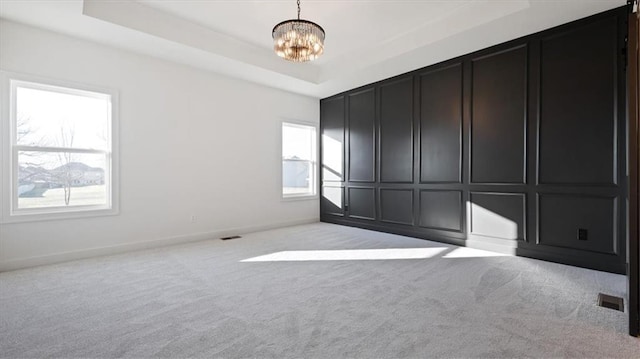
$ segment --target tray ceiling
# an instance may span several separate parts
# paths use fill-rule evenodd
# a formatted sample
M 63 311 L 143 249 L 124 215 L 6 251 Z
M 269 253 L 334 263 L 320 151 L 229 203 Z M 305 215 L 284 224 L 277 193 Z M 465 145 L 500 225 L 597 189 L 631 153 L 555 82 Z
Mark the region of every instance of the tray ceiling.
M 512 0 L 338 1 L 301 1 L 301 17 L 319 23 L 326 31 L 325 53 L 316 61 L 303 64 L 285 62 L 272 52 L 271 30 L 276 23 L 296 16 L 296 1 L 214 1 L 192 0 L 172 1 L 150 0 L 131 1 L 81 0 L 34 0 L 30 1 L 2 0 L 0 4 L 0 18 L 18 22 L 153 56 L 281 89 L 315 97 L 322 97 L 406 72 L 625 4 L 625 0 Z

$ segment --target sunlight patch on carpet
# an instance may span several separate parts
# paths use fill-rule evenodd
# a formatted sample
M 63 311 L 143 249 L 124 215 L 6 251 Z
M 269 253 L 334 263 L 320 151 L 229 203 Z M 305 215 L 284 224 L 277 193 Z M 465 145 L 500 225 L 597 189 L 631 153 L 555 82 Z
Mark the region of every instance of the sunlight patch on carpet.
M 410 259 L 424 259 L 433 257 L 449 248 L 443 247 L 435 247 L 433 248 L 400 248 L 378 249 L 331 250 L 313 250 L 291 251 L 283 251 L 242 260 L 241 262 L 269 262 L 292 261 L 328 261 L 351 260 L 387 260 Z
M 462 248 L 458 248 L 443 256 L 443 258 L 471 258 L 488 257 L 511 256 L 508 254 L 506 254 L 476 249 L 464 247 L 460 247 Z

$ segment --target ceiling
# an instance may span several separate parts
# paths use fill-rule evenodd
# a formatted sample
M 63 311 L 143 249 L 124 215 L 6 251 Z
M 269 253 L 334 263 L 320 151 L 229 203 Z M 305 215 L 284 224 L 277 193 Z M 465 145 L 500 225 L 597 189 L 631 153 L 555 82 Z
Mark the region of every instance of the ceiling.
M 291 63 L 277 57 L 272 50 L 271 30 L 277 22 L 296 17 L 296 2 L 292 0 L 138 0 L 0 0 L 0 18 L 22 23 L 168 60 L 285 90 L 315 97 L 324 97 L 399 74 L 623 5 L 625 0 L 349 0 L 301 1 L 301 17 L 320 24 L 326 31 L 325 52 L 318 60 L 308 63 Z

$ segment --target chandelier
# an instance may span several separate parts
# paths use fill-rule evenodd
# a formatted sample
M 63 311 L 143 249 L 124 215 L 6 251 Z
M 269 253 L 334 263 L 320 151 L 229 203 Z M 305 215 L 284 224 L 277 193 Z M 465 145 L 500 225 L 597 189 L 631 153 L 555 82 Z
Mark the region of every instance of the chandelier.
M 284 21 L 276 25 L 272 31 L 272 35 L 274 42 L 274 50 L 278 56 L 290 61 L 297 62 L 305 62 L 315 60 L 323 53 L 324 45 L 325 33 L 322 27 L 311 21 L 300 19 L 300 0 L 297 1 L 298 11 L 298 18 Z

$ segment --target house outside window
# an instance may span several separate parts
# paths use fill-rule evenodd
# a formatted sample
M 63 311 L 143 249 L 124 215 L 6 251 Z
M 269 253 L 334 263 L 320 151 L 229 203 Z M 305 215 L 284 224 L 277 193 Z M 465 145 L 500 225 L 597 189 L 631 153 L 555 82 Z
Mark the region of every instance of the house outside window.
M 116 99 L 115 93 L 103 90 L 89 89 L 83 86 L 63 84 L 3 74 L 3 104 L 9 104 L 8 113 L 3 113 L 2 221 L 7 222 L 66 218 L 117 213 L 116 191 L 117 187 L 115 172 L 117 160 L 114 154 L 114 137 L 116 125 L 114 110 Z
M 282 194 L 283 198 L 312 198 L 316 197 L 317 177 L 317 132 L 315 126 L 297 123 L 283 122 L 282 125 Z

